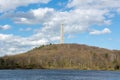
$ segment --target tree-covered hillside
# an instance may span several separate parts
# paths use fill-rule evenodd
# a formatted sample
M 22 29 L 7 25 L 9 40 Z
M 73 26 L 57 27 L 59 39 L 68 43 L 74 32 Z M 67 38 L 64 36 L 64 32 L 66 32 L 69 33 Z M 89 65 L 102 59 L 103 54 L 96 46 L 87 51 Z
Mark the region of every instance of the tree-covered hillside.
M 47 45 L 39 47 L 25 53 L 12 56 L 5 56 L 0 58 L 0 68 L 3 69 L 19 69 L 17 68 L 24 69 L 79 69 L 96 70 L 120 70 L 120 51 L 114 50 L 110 50 L 102 48 L 94 47 L 85 45 L 73 44 L 55 44 L 51 45 Z

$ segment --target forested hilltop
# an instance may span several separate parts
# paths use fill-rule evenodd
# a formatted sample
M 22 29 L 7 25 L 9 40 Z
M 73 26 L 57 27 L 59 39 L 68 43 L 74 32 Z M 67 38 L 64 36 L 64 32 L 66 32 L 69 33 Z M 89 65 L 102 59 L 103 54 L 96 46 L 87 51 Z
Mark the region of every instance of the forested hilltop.
M 35 48 L 32 50 L 25 53 L 12 56 L 5 56 L 0 58 L 0 69 L 73 69 L 90 70 L 120 70 L 120 51 L 116 50 L 110 50 L 102 48 L 94 47 L 85 45 L 75 44 L 51 44 L 49 45 L 45 45 Z

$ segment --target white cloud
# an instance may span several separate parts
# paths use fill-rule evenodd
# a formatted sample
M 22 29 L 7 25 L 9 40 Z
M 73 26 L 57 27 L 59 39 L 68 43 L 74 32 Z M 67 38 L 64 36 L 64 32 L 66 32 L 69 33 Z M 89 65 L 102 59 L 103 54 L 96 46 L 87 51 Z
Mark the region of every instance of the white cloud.
M 51 0 L 15 0 L 11 2 L 11 0 L 0 0 L 0 12 L 3 12 L 16 9 L 17 7 L 26 6 L 30 4 L 43 3 L 47 3 Z
M 21 13 L 16 13 L 16 16 L 12 15 L 11 16 L 15 17 L 13 19 L 15 23 L 22 24 L 38 24 L 36 23 L 42 24 L 44 22 L 48 21 L 52 16 L 55 12 L 53 8 L 40 8 L 36 9 L 33 9 L 29 11 L 26 13 L 19 12 Z M 26 15 L 31 15 L 29 16 Z M 20 16 L 20 14 L 21 14 L 21 15 Z
M 67 7 L 72 8 L 86 9 L 111 9 L 120 8 L 120 4 L 119 6 L 120 0 L 98 0 L 100 1 L 94 0 L 69 0 L 69 4 L 68 2 Z
M 92 35 L 96 35 L 107 34 L 111 33 L 111 30 L 107 28 L 103 29 L 102 31 L 96 30 L 91 31 L 90 34 Z
M 23 22 L 27 24 L 31 24 L 31 22 L 26 18 L 19 18 L 18 20 L 22 22 L 17 22 L 17 21 L 14 23 L 23 23 Z M 16 20 L 17 20 L 17 19 L 16 18 Z
M 71 39 L 77 37 L 73 35 L 68 35 L 68 37 L 66 38 Z
M 120 15 L 120 8 L 117 10 Z
M 26 38 L 17 36 L 10 34 L 0 34 L 0 46 L 2 46 L 0 49 L 0 56 L 6 55 L 10 54 L 9 55 L 23 52 L 27 51 L 37 46 L 39 46 L 43 44 L 47 44 L 48 42 L 48 40 L 43 38 L 44 37 L 39 36 L 39 39 L 36 38 L 38 37 L 33 37 L 33 36 Z
M 3 46 L 1 47 L 0 48 L 0 56 L 9 55 L 17 54 L 18 53 L 22 53 L 32 49 L 35 47 L 39 47 L 38 46 L 47 44 L 53 41 L 54 42 L 57 40 L 59 40 L 59 36 L 53 35 L 47 35 L 43 33 L 38 32 L 38 33 L 35 34 L 30 36 L 31 37 L 24 37 L 16 36 L 12 34 L 0 34 L 0 46 Z
M 26 31 L 24 32 L 28 31 L 31 31 L 33 29 L 29 27 L 27 28 L 20 28 L 19 31 Z
M 0 40 L 5 40 L 7 38 L 13 36 L 11 35 L 6 35 L 0 34 Z
M 9 25 L 0 25 L 0 30 L 7 30 L 11 28 L 11 26 Z

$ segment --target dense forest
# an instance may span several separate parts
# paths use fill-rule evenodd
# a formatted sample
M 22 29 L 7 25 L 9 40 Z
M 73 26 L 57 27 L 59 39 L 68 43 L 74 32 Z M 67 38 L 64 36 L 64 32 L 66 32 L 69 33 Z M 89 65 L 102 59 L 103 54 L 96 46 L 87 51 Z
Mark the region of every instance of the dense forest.
M 109 50 L 107 49 L 90 46 L 77 44 L 51 44 L 49 45 L 45 45 L 35 48 L 32 50 L 21 54 L 8 56 L 0 57 L 0 69 L 73 69 L 90 70 L 120 70 L 120 51 L 118 50 Z

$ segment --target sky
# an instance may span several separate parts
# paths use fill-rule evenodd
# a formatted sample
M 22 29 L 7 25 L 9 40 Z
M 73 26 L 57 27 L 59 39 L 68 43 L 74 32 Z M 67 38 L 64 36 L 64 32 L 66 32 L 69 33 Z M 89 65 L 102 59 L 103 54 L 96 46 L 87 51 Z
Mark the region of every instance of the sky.
M 119 35 L 120 29 L 120 0 L 0 0 L 0 56 L 11 55 L 12 55 L 25 52 L 42 45 L 51 44 L 49 43 L 55 44 L 59 44 L 60 38 L 60 28 L 61 24 L 64 24 L 64 34 L 65 32 L 64 39 L 65 43 L 69 43 L 84 44 L 92 46 L 96 46 L 98 47 L 105 48 L 113 50 L 113 49 L 120 50 L 120 39 Z

